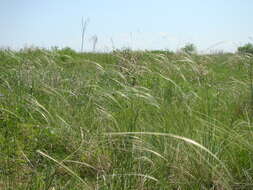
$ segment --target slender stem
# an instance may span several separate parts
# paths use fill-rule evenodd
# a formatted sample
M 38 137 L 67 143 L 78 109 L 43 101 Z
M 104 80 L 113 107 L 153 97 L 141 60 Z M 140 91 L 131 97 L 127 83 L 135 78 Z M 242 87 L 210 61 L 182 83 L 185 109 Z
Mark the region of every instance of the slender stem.
M 82 17 L 82 34 L 81 47 L 81 52 L 83 52 L 84 42 L 84 36 L 87 26 L 89 20 L 87 19 L 86 18 L 84 22 L 84 20 Z

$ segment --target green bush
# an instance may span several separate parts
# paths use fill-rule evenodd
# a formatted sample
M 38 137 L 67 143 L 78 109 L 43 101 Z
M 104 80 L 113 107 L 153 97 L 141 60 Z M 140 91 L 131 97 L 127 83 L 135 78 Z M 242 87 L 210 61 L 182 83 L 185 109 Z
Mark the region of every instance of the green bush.
M 59 53 L 65 55 L 73 56 L 77 54 L 77 52 L 73 49 L 72 49 L 69 47 L 65 47 L 65 48 L 60 49 L 62 50 L 58 50 Z
M 195 45 L 191 43 L 190 44 L 186 44 L 182 49 L 181 47 L 181 51 L 186 53 L 191 54 L 196 53 L 197 49 Z
M 244 53 L 253 54 L 253 44 L 249 43 L 248 43 L 243 46 L 238 47 L 237 51 L 240 53 Z

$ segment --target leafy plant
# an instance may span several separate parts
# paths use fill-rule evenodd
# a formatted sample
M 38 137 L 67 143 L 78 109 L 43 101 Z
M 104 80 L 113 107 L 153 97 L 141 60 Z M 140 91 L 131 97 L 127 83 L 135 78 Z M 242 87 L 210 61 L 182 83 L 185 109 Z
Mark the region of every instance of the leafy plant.
M 182 49 L 181 47 L 181 51 L 182 51 L 186 53 L 191 54 L 196 53 L 197 49 L 195 45 L 191 43 L 188 44 L 186 44 Z
M 240 53 L 244 53 L 253 54 L 253 44 L 252 43 L 248 43 L 242 46 L 238 47 L 237 51 Z

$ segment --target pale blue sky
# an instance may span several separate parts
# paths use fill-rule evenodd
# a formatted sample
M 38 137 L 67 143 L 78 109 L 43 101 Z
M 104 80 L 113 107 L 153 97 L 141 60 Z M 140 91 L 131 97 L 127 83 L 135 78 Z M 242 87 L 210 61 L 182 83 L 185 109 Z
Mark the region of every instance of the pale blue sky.
M 90 19 L 85 36 L 85 50 L 92 50 L 92 36 L 97 35 L 98 39 L 97 50 L 107 51 L 114 47 L 116 48 L 129 47 L 133 49 L 170 49 L 175 50 L 181 47 L 186 43 L 191 42 L 197 45 L 199 50 L 205 50 L 210 47 L 212 50 L 219 49 L 223 49 L 227 51 L 231 51 L 235 50 L 237 46 L 248 42 L 252 42 L 253 32 L 253 0 L 124 0 L 30 0 L 0 0 L 0 47 L 6 47 L 17 48 L 34 45 L 34 46 L 45 47 L 57 46 L 62 47 L 68 46 L 80 51 L 81 41 L 81 21 L 82 17 Z M 221 44 L 215 46 L 216 42 Z

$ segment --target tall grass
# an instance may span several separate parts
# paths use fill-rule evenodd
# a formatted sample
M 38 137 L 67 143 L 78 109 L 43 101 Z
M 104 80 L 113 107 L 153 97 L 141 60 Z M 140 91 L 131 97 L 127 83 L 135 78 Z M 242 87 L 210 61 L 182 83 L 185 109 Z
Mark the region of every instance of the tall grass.
M 51 51 L 39 49 L 28 49 L 17 52 L 6 50 L 0 50 L 0 189 L 114 189 L 172 189 L 209 189 L 253 189 L 252 128 L 252 57 L 234 54 L 202 55 L 175 54 L 164 52 L 146 52 L 118 51 L 108 54 L 83 53 L 79 54 L 68 49 Z

